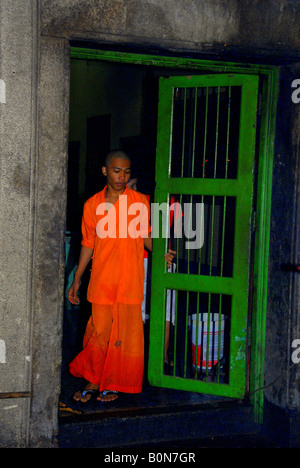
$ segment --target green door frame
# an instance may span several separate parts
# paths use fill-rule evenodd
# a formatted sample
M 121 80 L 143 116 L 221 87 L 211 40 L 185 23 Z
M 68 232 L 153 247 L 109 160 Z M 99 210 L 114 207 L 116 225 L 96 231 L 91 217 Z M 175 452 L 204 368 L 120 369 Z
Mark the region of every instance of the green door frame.
M 276 113 L 278 89 L 278 68 L 273 66 L 250 64 L 244 64 L 179 57 L 173 57 L 101 50 L 75 47 L 71 47 L 71 58 L 76 59 L 92 60 L 168 68 L 176 70 L 195 70 L 200 73 L 226 73 L 255 75 L 260 77 L 261 94 L 260 111 L 260 132 L 258 136 L 258 158 L 254 245 L 253 280 L 251 329 L 249 339 L 251 350 L 249 374 L 249 397 L 254 407 L 254 414 L 256 422 L 262 422 L 263 414 L 263 398 L 265 346 L 267 297 L 269 245 L 273 163 Z

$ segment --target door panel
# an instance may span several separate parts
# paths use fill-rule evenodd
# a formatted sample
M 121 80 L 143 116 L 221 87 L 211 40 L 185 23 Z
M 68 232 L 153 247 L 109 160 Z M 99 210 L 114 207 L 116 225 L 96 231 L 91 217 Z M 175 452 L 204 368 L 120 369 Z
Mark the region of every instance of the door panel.
M 253 194 L 253 171 L 255 151 L 256 117 L 258 86 L 258 77 L 243 75 L 209 75 L 160 78 L 156 169 L 155 214 L 152 218 L 153 230 L 153 251 L 150 329 L 149 380 L 152 385 L 241 398 L 245 392 L 247 319 L 249 288 L 249 264 Z M 167 270 L 163 254 L 170 247 L 178 252 L 172 269 Z M 164 349 L 168 349 L 168 360 Z

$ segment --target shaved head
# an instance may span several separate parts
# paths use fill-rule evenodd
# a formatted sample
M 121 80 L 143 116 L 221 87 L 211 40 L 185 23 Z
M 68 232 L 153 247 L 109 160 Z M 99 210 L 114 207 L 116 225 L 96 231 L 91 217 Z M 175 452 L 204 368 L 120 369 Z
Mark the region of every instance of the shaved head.
M 105 166 L 107 169 L 112 162 L 114 158 L 118 158 L 122 159 L 127 160 L 131 163 L 131 161 L 128 155 L 122 151 L 118 150 L 115 150 L 108 153 L 105 159 Z

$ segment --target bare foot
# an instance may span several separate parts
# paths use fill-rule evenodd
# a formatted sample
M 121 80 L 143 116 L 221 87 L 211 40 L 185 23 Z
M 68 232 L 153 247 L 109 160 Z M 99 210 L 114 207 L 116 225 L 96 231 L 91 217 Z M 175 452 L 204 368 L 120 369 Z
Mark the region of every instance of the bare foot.
M 75 393 L 73 397 L 75 401 L 85 403 L 89 401 L 93 396 L 94 395 L 98 392 L 99 386 L 91 383 L 88 383 L 85 388 L 84 390 L 80 390 Z

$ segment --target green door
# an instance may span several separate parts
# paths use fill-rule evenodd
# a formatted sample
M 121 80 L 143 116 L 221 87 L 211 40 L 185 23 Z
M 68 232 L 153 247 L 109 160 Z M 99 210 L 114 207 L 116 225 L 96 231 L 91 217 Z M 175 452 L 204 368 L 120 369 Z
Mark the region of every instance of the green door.
M 246 390 L 246 353 L 250 282 L 249 278 L 254 184 L 257 98 L 258 94 L 258 77 L 245 75 L 213 75 L 160 78 L 159 95 L 155 202 L 152 207 L 153 249 L 151 292 L 150 341 L 148 378 L 151 385 L 225 396 L 243 398 Z M 168 269 L 164 260 L 164 253 L 170 247 L 178 253 L 172 269 Z

